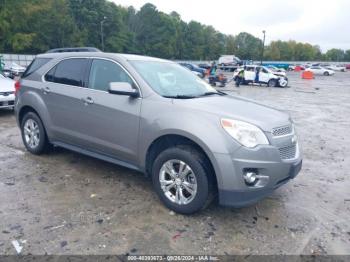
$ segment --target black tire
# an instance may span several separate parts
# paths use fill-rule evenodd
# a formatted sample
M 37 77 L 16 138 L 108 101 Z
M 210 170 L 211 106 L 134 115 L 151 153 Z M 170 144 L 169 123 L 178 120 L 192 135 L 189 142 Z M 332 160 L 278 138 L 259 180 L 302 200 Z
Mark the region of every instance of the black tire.
M 41 120 L 37 114 L 33 112 L 30 112 L 26 113 L 22 120 L 21 125 L 21 129 L 22 139 L 25 146 L 28 151 L 33 154 L 38 155 L 42 154 L 48 151 L 50 144 L 47 137 L 45 129 Z M 28 120 L 32 120 L 37 124 L 39 131 L 39 142 L 36 147 L 31 147 L 27 141 L 26 142 L 24 127 L 26 123 Z
M 152 172 L 152 179 L 154 188 L 161 201 L 163 202 L 165 206 L 174 211 L 181 214 L 191 214 L 205 208 L 210 204 L 214 197 L 215 185 L 213 178 L 214 174 L 210 170 L 205 157 L 192 147 L 186 145 L 182 146 L 178 146 L 169 148 L 160 153 L 153 163 Z M 178 204 L 168 199 L 161 186 L 159 179 L 162 166 L 168 161 L 176 159 L 185 162 L 193 170 L 197 183 L 197 191 L 192 201 L 186 204 Z
M 277 80 L 273 79 L 271 79 L 269 80 L 267 85 L 269 86 L 267 87 L 276 87 L 277 85 Z
M 324 72 L 324 76 L 329 76 L 329 72 L 325 71 L 327 72 Z

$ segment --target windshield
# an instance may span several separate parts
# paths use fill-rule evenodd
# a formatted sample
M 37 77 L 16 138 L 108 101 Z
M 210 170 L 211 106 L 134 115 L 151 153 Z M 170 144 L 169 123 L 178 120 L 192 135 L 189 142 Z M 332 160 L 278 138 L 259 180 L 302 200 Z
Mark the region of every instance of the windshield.
M 197 97 L 202 96 L 209 93 L 218 93 L 216 90 L 203 80 L 198 77 L 191 71 L 177 64 L 169 62 L 147 61 L 131 61 L 131 63 L 139 73 L 151 87 L 152 89 L 160 95 L 166 97 L 172 97 L 176 98 L 187 97 Z

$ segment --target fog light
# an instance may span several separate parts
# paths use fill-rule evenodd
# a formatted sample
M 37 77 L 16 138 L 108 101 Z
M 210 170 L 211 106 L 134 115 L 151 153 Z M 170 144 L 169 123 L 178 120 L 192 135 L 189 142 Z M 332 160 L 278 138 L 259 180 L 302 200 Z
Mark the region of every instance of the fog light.
M 257 177 L 257 172 L 251 171 L 245 171 L 243 175 L 245 182 L 248 185 L 254 185 L 256 182 L 258 178 Z

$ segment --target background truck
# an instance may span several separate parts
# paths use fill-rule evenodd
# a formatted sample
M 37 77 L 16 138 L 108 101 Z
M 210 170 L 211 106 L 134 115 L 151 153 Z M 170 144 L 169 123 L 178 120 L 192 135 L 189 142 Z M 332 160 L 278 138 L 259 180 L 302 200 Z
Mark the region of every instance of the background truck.
M 233 55 L 223 55 L 219 58 L 218 63 L 218 69 L 225 71 L 229 71 L 231 72 L 235 71 L 238 67 L 242 65 L 243 63 L 239 58 Z

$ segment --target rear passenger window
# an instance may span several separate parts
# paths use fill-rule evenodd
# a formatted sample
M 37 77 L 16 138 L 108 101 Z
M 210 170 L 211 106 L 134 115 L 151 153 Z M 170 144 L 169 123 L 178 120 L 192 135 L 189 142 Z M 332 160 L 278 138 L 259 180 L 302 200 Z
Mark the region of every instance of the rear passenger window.
M 56 65 L 55 67 L 50 70 L 45 76 L 45 81 L 50 82 L 54 82 L 54 74 L 57 67 Z
M 117 64 L 111 61 L 99 59 L 95 59 L 92 63 L 89 79 L 89 88 L 96 89 L 94 90 L 108 91 L 110 82 L 127 82 L 133 84 L 132 80 L 122 67 Z
M 84 85 L 84 80 L 85 72 L 88 61 L 88 59 L 82 58 L 76 58 L 64 60 L 57 65 L 46 74 L 45 79 L 46 81 L 53 82 L 61 84 L 83 87 Z

